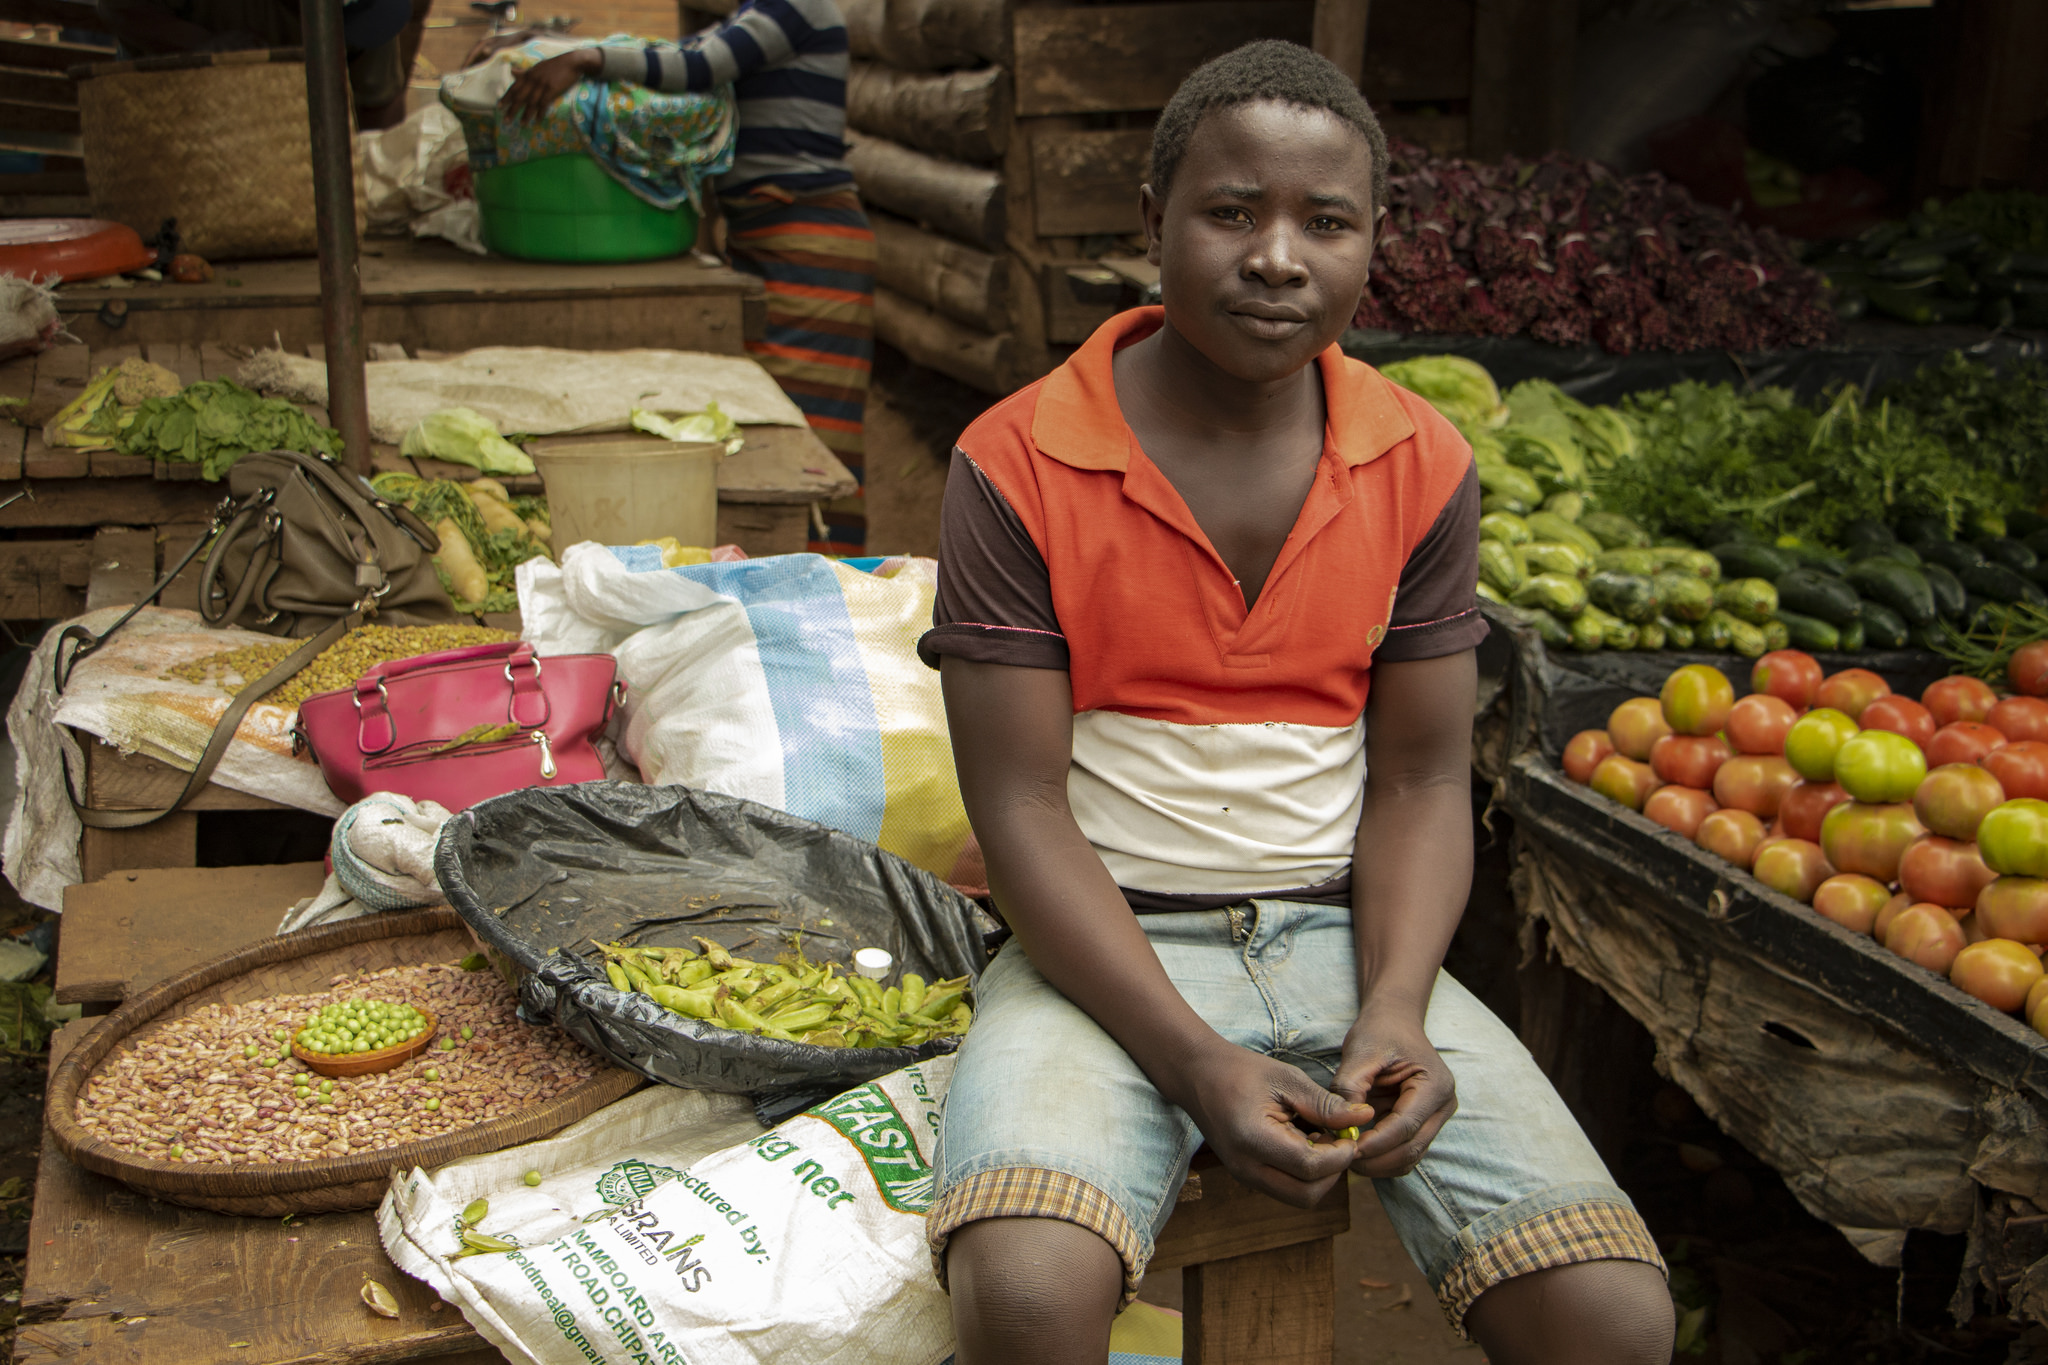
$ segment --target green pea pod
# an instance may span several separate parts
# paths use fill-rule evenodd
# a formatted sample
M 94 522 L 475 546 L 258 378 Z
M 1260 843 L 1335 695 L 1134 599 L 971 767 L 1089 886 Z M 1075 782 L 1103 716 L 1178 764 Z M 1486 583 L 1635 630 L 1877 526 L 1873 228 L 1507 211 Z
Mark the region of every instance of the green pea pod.
M 634 988 L 629 978 L 620 964 L 615 961 L 607 960 L 605 964 L 606 975 L 612 986 L 623 992 L 631 992 Z
M 702 946 L 705 957 L 715 970 L 722 973 L 735 967 L 737 962 L 723 946 L 701 936 L 694 936 L 695 941 Z
M 488 1202 L 480 1197 L 467 1205 L 461 1213 L 462 1226 L 467 1229 L 479 1224 L 488 1214 Z
M 516 1244 L 505 1239 L 477 1232 L 473 1230 L 466 1230 L 461 1237 L 465 1248 L 479 1254 L 491 1254 L 511 1252 L 519 1249 Z
M 659 1004 L 670 1011 L 697 1019 L 711 1019 L 714 1014 L 713 998 L 709 992 L 688 990 L 683 988 L 662 984 L 649 989 L 646 993 Z
M 965 989 L 956 985 L 947 989 L 936 990 L 929 996 L 920 1010 L 908 1015 L 909 1020 L 929 1025 L 936 1024 L 945 1018 L 960 1001 Z
M 831 1009 L 823 1003 L 811 1003 L 767 1017 L 765 1022 L 774 1027 L 795 1034 L 820 1027 L 833 1017 Z
M 799 993 L 802 988 L 795 979 L 786 977 L 766 986 L 749 998 L 749 1007 L 766 1016 L 769 1011 Z
M 902 1007 L 905 1014 L 917 1012 L 926 997 L 927 984 L 921 976 L 915 973 L 905 973 L 902 979 Z
M 656 987 L 665 985 L 651 975 L 633 957 L 627 956 L 616 959 L 635 990 L 651 994 Z
M 902 1013 L 902 993 L 900 987 L 889 987 L 883 992 L 882 1013 L 887 1017 L 895 1018 Z
M 719 1017 L 732 1028 L 758 1033 L 765 1031 L 768 1026 L 765 1021 L 729 993 L 716 998 L 715 1009 Z
M 881 987 L 870 978 L 855 976 L 848 979 L 848 983 L 864 1006 L 878 1012 L 883 1008 L 883 995 Z
M 693 956 L 691 960 L 684 964 L 677 974 L 676 984 L 686 989 L 694 987 L 710 979 L 716 971 L 708 959 L 701 956 Z

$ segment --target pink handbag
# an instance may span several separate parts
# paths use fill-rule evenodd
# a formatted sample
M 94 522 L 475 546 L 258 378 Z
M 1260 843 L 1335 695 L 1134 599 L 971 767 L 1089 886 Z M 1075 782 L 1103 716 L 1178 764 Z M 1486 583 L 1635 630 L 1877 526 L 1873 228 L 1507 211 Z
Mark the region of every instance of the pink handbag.
M 594 743 L 624 695 L 613 657 L 604 653 L 538 657 L 530 644 L 509 642 L 443 651 L 375 666 L 350 688 L 315 694 L 300 704 L 294 741 L 307 744 L 335 796 L 350 804 L 377 790 L 393 792 L 459 811 L 490 797 L 527 787 L 571 784 L 605 777 Z

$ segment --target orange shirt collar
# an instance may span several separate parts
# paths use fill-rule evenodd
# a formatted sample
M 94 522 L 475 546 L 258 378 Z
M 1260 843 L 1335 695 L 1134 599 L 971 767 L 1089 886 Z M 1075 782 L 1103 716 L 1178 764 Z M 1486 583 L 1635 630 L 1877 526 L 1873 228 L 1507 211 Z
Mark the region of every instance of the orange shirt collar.
M 1033 444 L 1044 454 L 1077 469 L 1127 471 L 1133 436 L 1122 416 L 1113 382 L 1112 361 L 1116 351 L 1151 334 L 1163 324 L 1163 307 L 1148 306 L 1122 312 L 1101 325 L 1081 347 L 1042 383 L 1032 425 Z M 1389 384 L 1373 368 L 1347 358 L 1334 344 L 1318 356 L 1326 402 L 1326 450 L 1349 468 L 1368 463 L 1415 434 L 1414 425 L 1390 390 Z

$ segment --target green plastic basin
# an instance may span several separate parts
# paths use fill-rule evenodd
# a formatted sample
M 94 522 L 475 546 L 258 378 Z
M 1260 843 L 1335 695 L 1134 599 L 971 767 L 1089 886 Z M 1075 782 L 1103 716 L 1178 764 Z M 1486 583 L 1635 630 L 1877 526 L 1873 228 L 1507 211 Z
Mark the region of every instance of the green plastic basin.
M 654 259 L 684 254 L 694 242 L 698 218 L 688 205 L 665 211 L 648 205 L 609 176 L 586 154 L 567 154 L 484 170 L 474 176 L 483 240 L 490 249 L 514 258 L 549 261 L 618 261 Z

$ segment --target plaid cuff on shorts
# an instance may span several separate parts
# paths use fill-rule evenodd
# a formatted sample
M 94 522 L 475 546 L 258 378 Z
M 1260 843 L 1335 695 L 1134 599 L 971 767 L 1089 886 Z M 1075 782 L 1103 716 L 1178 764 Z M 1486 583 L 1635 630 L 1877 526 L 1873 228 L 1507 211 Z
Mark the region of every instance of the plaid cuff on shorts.
M 1646 1262 L 1668 1275 L 1667 1268 L 1649 1232 L 1636 1211 L 1628 1205 L 1606 1200 L 1591 1200 L 1552 1209 L 1521 1222 L 1473 1248 L 1452 1266 L 1437 1289 L 1438 1300 L 1451 1326 L 1464 1337 L 1464 1319 L 1472 1304 L 1488 1289 L 1508 1279 L 1541 1270 L 1582 1262 L 1616 1259 Z
M 1012 1167 L 978 1172 L 949 1187 L 928 1212 L 928 1236 L 935 1272 L 942 1287 L 946 1287 L 945 1249 L 952 1233 L 970 1223 L 996 1218 L 1043 1218 L 1069 1222 L 1094 1232 L 1116 1249 L 1125 1270 L 1121 1309 L 1135 1300 L 1147 1257 L 1136 1228 L 1109 1196 L 1087 1182 L 1063 1172 L 1040 1168 Z

